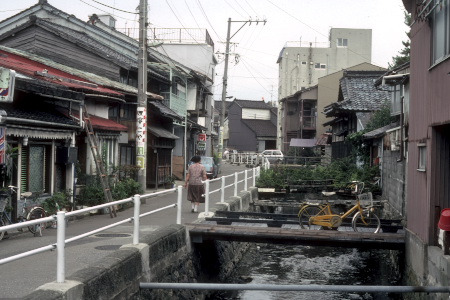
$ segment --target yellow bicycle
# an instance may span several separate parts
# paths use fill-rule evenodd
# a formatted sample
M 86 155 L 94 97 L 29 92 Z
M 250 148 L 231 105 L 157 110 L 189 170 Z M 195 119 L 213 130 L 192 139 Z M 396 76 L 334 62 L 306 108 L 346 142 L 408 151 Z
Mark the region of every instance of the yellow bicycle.
M 362 182 L 352 182 L 350 186 L 351 192 L 356 195 L 356 204 L 347 211 L 341 214 L 336 214 L 332 212 L 331 206 L 328 202 L 325 204 L 303 204 L 298 214 L 299 222 L 302 229 L 332 229 L 336 230 L 342 224 L 344 219 L 353 215 L 352 222 L 351 222 L 353 230 L 359 232 L 369 232 L 378 233 L 381 227 L 380 219 L 374 212 L 371 193 L 362 193 L 364 185 Z M 370 205 L 365 207 L 361 206 L 361 200 L 370 200 Z M 329 193 L 323 192 L 326 195 L 332 195 L 334 192 Z

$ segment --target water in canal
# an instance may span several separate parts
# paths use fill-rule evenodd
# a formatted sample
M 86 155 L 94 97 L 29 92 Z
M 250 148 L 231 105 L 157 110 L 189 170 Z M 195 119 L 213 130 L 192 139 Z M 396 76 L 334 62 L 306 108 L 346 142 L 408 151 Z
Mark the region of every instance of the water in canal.
M 392 286 L 401 285 L 399 280 L 391 269 L 388 250 L 365 250 L 349 248 L 341 248 L 283 245 L 262 244 L 252 244 L 250 249 L 236 271 L 229 283 L 273 284 L 292 285 L 387 285 Z M 277 299 L 330 299 L 334 300 L 349 299 L 402 299 L 401 294 L 369 293 L 312 292 L 274 291 L 240 291 L 238 292 L 218 292 L 212 299 L 272 300 Z

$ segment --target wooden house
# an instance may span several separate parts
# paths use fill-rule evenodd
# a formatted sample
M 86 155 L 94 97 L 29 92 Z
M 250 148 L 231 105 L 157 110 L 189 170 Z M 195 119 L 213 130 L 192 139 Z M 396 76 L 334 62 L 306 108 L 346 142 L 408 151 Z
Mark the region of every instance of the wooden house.
M 324 114 L 331 120 L 322 125 L 327 126 L 332 126 L 332 158 L 341 158 L 348 157 L 351 153 L 352 149 L 350 144 L 346 142 L 346 138 L 349 134 L 357 132 L 363 129 L 372 116 L 372 112 L 379 110 L 388 102 L 390 98 L 389 92 L 385 90 L 379 90 L 375 88 L 375 81 L 386 72 L 382 71 L 345 71 L 340 81 L 338 101 L 324 107 Z

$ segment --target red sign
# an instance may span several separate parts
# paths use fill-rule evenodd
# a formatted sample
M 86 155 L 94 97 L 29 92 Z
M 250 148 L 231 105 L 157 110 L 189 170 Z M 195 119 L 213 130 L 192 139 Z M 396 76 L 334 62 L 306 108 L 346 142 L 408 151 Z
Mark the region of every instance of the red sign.
M 204 133 L 200 133 L 198 136 L 198 141 L 206 141 L 206 134 Z

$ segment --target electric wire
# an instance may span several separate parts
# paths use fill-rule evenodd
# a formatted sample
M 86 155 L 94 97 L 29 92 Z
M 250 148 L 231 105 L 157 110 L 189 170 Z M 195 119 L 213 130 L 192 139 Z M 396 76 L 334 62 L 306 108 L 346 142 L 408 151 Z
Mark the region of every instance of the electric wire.
M 116 14 L 112 14 L 109 12 L 105 10 L 99 8 L 91 4 L 90 4 L 83 0 L 78 0 L 81 2 L 87 5 L 96 9 L 105 13 L 110 14 L 115 17 L 118 18 L 125 20 L 131 21 L 135 21 L 134 20 L 126 18 L 119 16 Z
M 328 38 L 328 35 L 326 35 L 320 32 L 314 28 L 305 23 L 299 19 L 295 16 L 291 14 L 282 8 L 275 4 L 270 0 L 266 0 L 266 1 L 274 6 L 285 13 L 286 14 L 299 22 L 305 26 L 309 28 L 320 35 L 325 37 Z M 349 52 L 351 52 L 365 59 L 369 59 L 363 55 L 352 50 L 348 48 L 347 48 Z M 332 43 L 336 44 L 336 42 L 334 41 L 329 41 Z
M 231 5 L 228 1 L 229 0 L 224 0 L 226 4 L 238 14 L 243 18 L 245 18 L 245 17 L 242 13 L 235 9 L 235 7 Z
M 216 32 L 209 19 L 203 8 L 202 3 L 201 5 L 200 0 L 197 0 L 197 2 L 203 15 L 207 21 L 208 23 L 211 27 L 211 28 L 216 35 L 219 40 L 219 41 L 223 41 L 223 40 L 217 32 Z
M 95 0 L 90 0 L 92 1 L 106 7 L 110 8 L 114 10 L 120 11 L 125 13 L 134 14 L 139 14 L 139 12 L 135 13 L 137 12 L 131 12 L 119 9 L 115 7 L 110 6 Z

